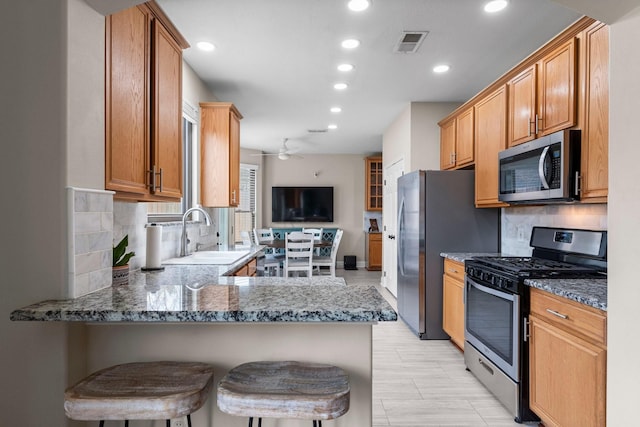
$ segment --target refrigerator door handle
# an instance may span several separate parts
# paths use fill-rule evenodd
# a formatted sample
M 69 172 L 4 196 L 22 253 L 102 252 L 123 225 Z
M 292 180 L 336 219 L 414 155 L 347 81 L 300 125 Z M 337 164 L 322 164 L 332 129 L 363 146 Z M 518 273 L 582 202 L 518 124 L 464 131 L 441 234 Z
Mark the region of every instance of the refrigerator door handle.
M 405 276 L 404 267 L 404 258 L 405 260 L 404 251 L 404 231 L 403 227 L 404 217 L 404 201 L 405 203 L 404 196 L 401 201 L 399 206 L 397 219 L 398 223 L 397 229 L 398 231 L 397 258 L 398 268 L 401 276 Z

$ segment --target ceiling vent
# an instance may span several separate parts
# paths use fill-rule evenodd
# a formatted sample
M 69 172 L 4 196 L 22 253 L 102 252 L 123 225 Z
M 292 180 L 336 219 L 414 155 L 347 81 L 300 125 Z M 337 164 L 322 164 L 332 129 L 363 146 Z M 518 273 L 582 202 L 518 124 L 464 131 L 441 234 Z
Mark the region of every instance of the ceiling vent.
M 423 41 L 426 37 L 429 31 L 404 31 L 394 49 L 394 52 L 401 53 L 413 53 L 417 52 Z
M 328 129 L 308 129 L 308 133 L 324 133 L 328 132 Z

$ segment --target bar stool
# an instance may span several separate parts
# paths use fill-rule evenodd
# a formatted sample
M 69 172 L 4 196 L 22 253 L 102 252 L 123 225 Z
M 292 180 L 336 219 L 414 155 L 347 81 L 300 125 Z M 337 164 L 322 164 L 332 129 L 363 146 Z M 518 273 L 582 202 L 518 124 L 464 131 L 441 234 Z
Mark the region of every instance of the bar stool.
M 222 412 L 232 415 L 249 417 L 249 427 L 253 427 L 253 418 L 258 417 L 258 427 L 261 427 L 262 417 L 281 418 L 306 419 L 313 420 L 313 427 L 322 427 L 322 421 L 338 418 L 348 411 L 350 399 L 350 388 L 348 376 L 342 369 L 331 365 L 290 361 L 260 361 L 242 364 L 232 369 L 219 383 L 217 391 L 217 405 Z
M 65 391 L 64 404 L 66 416 L 71 419 L 88 421 L 93 420 L 100 420 L 100 427 L 104 426 L 104 420 L 124 420 L 126 427 L 129 420 L 166 420 L 166 426 L 170 427 L 170 420 L 187 416 L 188 426 L 191 427 L 191 414 L 203 406 L 211 390 L 213 382 L 213 368 L 205 363 L 161 361 L 122 364 L 109 367 L 93 373 Z

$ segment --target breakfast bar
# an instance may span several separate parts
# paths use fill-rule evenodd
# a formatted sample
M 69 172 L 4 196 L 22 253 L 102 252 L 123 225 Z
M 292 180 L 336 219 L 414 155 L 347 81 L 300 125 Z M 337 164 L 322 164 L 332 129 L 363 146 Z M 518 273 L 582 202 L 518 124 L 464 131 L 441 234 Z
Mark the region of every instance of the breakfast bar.
M 294 360 L 333 364 L 342 368 L 348 373 L 351 387 L 351 406 L 349 412 L 331 424 L 339 427 L 372 425 L 372 328 L 378 321 L 395 321 L 398 315 L 373 286 L 357 285 L 347 286 L 341 277 L 284 278 L 270 277 L 226 277 L 222 275 L 227 266 L 198 265 L 167 265 L 162 272 L 131 272 L 129 284 L 109 287 L 75 299 L 44 301 L 13 311 L 10 318 L 15 321 L 54 321 L 75 322 L 70 347 L 79 353 L 72 356 L 86 365 L 86 370 L 70 380 L 70 384 L 90 372 L 119 363 L 167 360 L 204 362 L 213 365 L 216 384 L 232 367 L 246 362 L 264 360 Z M 213 395 L 201 410 L 193 414 L 194 425 L 212 427 L 217 426 L 238 427 L 246 425 L 246 420 L 219 412 Z M 278 420 L 278 426 L 298 426 L 301 422 L 293 420 Z

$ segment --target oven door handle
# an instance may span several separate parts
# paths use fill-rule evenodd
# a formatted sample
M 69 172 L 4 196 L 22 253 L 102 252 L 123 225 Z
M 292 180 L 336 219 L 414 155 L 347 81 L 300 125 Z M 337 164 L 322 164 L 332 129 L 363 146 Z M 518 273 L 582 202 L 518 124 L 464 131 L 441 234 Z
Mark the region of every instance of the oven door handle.
M 497 290 L 480 284 L 468 278 L 467 279 L 470 285 L 474 287 L 483 292 L 490 294 L 499 298 L 515 302 L 518 301 L 519 297 L 518 295 L 509 293 L 509 292 Z

